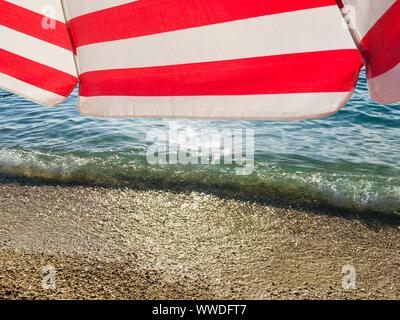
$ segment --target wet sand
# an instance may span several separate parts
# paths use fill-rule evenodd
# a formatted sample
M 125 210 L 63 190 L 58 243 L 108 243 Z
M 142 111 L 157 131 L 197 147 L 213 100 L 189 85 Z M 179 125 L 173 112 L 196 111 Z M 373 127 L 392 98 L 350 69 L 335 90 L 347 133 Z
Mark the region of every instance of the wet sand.
M 27 184 L 3 181 L 0 185 L 0 299 L 250 299 L 400 299 L 400 217 L 360 214 L 327 210 L 294 208 L 233 199 L 192 191 L 141 190 L 79 186 L 57 186 L 42 184 Z M 356 289 L 345 290 L 342 286 L 342 268 L 346 265 L 354 266 L 356 273 Z M 56 289 L 42 288 L 42 269 L 46 265 L 56 269 Z

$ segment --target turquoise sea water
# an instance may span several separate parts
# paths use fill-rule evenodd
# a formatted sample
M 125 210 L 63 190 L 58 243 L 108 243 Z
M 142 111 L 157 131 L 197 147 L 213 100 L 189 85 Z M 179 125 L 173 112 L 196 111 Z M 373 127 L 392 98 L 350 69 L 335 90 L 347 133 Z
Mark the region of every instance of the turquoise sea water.
M 181 128 L 208 129 L 243 129 L 250 128 L 255 130 L 255 171 L 250 176 L 236 176 L 234 166 L 177 165 L 151 166 L 146 160 L 145 154 L 149 145 L 146 141 L 146 132 L 155 128 L 168 129 L 168 120 L 105 120 L 81 116 L 76 109 L 76 92 L 59 108 L 44 108 L 4 91 L 0 91 L 0 175 L 20 177 L 31 179 L 46 179 L 58 182 L 96 183 L 118 185 L 140 181 L 152 183 L 206 186 L 211 184 L 216 188 L 229 188 L 234 192 L 246 191 L 267 199 L 272 194 L 293 199 L 327 202 L 340 207 L 373 210 L 384 212 L 399 212 L 400 206 L 400 104 L 387 106 L 378 105 L 369 99 L 364 74 L 362 74 L 356 93 L 350 103 L 336 115 L 318 120 L 291 122 L 237 121 L 202 121 L 182 120 L 176 121 Z

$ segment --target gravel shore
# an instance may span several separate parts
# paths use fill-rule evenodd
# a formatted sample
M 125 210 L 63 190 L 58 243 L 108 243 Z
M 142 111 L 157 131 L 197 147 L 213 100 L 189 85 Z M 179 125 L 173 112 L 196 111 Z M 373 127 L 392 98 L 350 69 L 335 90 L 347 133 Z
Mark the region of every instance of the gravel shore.
M 226 198 L 199 192 L 179 192 L 155 190 L 142 190 L 77 186 L 61 186 L 4 182 L 0 186 L 0 299 L 245 299 L 400 299 L 400 217 L 334 212 L 269 205 Z M 352 266 L 356 274 L 356 289 L 343 289 L 343 266 Z M 43 277 L 42 270 L 47 265 L 56 271 L 55 288 L 42 288 Z

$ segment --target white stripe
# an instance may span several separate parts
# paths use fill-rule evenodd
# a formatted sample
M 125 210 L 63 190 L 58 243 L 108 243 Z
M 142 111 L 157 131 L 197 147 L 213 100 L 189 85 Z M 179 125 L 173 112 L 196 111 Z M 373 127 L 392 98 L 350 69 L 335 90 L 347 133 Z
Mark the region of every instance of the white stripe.
M 148 117 L 155 118 L 174 118 L 237 119 L 294 120 L 298 119 L 323 117 L 334 113 L 344 106 L 350 97 L 352 93 L 304 93 L 300 94 L 282 94 L 260 95 L 228 96 L 153 97 L 134 97 L 116 96 L 94 97 L 79 97 L 79 111 L 86 115 L 117 118 L 121 117 L 144 118 Z
M 376 101 L 382 104 L 387 104 L 394 103 L 400 101 L 400 64 L 389 71 L 379 76 L 374 78 L 368 79 L 368 85 L 369 83 L 371 97 Z
M 340 49 L 355 49 L 355 44 L 348 31 L 341 27 L 342 18 L 338 9 L 334 6 L 260 17 L 201 27 L 176 31 L 136 38 L 94 44 L 81 47 L 77 50 L 81 73 L 97 70 L 172 65 L 190 63 L 216 61 L 283 54 Z
M 393 4 L 395 4 L 396 0 L 344 0 L 344 2 L 352 20 L 352 22 L 356 30 L 354 30 L 359 41 L 363 39 L 368 32 L 378 21 Z
M 67 20 L 70 20 L 79 16 L 83 15 L 97 11 L 106 9 L 125 4 L 137 1 L 138 0 L 62 0 L 65 5 L 66 11 Z
M 19 32 L 12 29 L 0 26 L 0 40 L 1 38 L 0 48 L 2 49 L 31 60 L 64 72 L 74 76 L 76 76 L 76 69 L 71 52 L 65 49 L 41 40 Z
M 62 102 L 66 98 L 56 94 L 42 89 L 31 85 L 2 73 L 0 73 L 0 87 L 4 89 L 25 97 L 30 100 L 42 105 L 49 106 L 54 106 Z
M 5 1 L 24 8 L 29 10 L 52 18 L 61 22 L 65 22 L 65 20 L 60 0 L 7 0 Z

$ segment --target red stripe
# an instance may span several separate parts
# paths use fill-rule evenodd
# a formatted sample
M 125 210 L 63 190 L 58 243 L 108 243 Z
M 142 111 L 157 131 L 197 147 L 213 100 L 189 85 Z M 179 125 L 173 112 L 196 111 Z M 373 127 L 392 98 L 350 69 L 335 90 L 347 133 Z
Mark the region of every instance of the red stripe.
M 55 29 L 44 29 L 42 26 L 43 19 L 49 19 L 42 15 L 5 1 L 0 1 L 0 25 L 4 26 L 17 31 L 31 36 L 69 50 L 71 50 L 71 43 L 69 37 L 67 28 L 65 24 L 55 20 Z
M 273 56 L 236 60 L 157 67 L 97 71 L 81 74 L 80 96 L 184 96 L 219 95 L 275 94 L 313 92 L 349 92 L 354 88 L 358 73 L 361 66 L 361 60 L 357 50 L 336 50 L 330 51 Z
M 70 20 L 69 25 L 75 48 L 88 44 L 142 36 L 202 26 L 255 17 L 312 8 L 335 5 L 335 0 L 247 0 L 232 0 L 228 1 L 214 0 L 172 0 L 168 1 L 152 0 L 142 0 L 87 14 Z
M 386 12 L 370 30 L 363 39 L 360 44 L 361 51 L 365 58 L 368 66 L 368 76 L 369 78 L 378 76 L 385 73 L 393 68 L 400 63 L 400 1 L 396 1 L 394 5 Z
M 77 82 L 77 78 L 63 72 L 14 54 L 10 52 L 0 49 L 0 72 L 6 74 L 19 80 L 40 88 L 57 94 L 65 97 L 69 95 L 71 90 Z
M 344 5 L 342 0 L 336 0 L 337 4 L 340 9 L 344 8 Z

